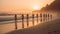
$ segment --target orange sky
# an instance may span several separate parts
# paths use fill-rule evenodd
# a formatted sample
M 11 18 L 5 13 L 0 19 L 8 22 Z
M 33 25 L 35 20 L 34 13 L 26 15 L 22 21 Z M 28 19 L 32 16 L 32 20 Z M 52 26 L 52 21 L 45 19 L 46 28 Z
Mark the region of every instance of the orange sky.
M 31 10 L 36 10 L 36 8 L 40 9 L 45 6 L 47 5 L 45 4 L 49 4 L 55 0 L 0 0 L 0 12 L 4 12 L 5 11 L 7 13 L 16 13 L 27 12 L 31 12 Z M 36 6 L 36 7 L 35 8 L 35 6 Z

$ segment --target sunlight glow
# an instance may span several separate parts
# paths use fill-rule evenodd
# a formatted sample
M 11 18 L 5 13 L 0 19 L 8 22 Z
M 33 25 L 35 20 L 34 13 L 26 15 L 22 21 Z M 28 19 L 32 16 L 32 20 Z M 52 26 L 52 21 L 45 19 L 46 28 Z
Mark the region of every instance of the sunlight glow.
M 41 8 L 37 5 L 34 5 L 33 8 L 35 10 L 39 10 Z

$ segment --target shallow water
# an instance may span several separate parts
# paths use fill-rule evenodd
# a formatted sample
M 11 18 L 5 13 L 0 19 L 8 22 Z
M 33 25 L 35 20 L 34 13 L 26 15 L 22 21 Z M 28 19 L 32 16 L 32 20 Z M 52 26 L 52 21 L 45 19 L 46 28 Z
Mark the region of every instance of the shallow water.
M 12 16 L 0 16 L 1 19 L 0 20 L 3 19 L 4 20 L 4 19 L 8 19 L 8 21 L 2 21 L 3 22 L 0 21 L 0 34 L 2 34 L 15 30 L 15 20 L 14 19 L 15 17 L 11 15 Z M 24 28 L 25 28 L 32 27 L 37 25 L 41 23 L 43 23 L 57 19 L 57 17 L 53 15 L 52 20 L 51 17 L 40 17 L 40 15 L 38 15 L 39 17 L 38 18 L 34 18 L 34 20 L 30 17 L 32 16 L 30 14 L 28 21 L 29 25 L 28 23 L 28 27 L 27 26 L 27 19 L 25 18 L 23 22 L 24 24 Z M 17 29 L 22 29 L 22 20 L 19 19 L 21 19 L 21 15 L 18 15 L 17 20 L 18 18 L 17 23 Z M 9 20 L 9 19 L 13 19 L 14 20 Z M 33 26 L 33 21 L 34 21 L 34 25 Z M 25 17 L 27 16 L 25 15 L 24 15 Z

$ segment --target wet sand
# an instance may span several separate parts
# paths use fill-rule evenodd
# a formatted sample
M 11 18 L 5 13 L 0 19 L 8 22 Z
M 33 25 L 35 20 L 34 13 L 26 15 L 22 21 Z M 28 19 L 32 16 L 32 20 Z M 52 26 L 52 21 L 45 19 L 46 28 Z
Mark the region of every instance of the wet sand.
M 60 34 L 60 19 L 58 19 L 56 20 L 44 23 L 42 23 L 36 26 L 29 28 L 28 28 L 17 30 L 12 31 L 7 33 L 8 34 Z
M 0 34 L 4 34 L 8 32 L 14 31 L 15 29 L 15 23 L 9 23 L 5 24 L 0 24 Z M 33 26 L 32 22 L 29 22 L 29 23 L 28 27 L 27 26 L 27 22 L 24 22 L 24 28 L 26 28 L 32 27 Z M 16 30 L 21 29 L 22 29 L 22 22 L 18 22 L 17 25 L 18 29 Z M 36 22 L 35 20 L 34 25 L 37 25 L 37 21 Z M 38 24 L 39 24 L 39 23 L 38 22 Z

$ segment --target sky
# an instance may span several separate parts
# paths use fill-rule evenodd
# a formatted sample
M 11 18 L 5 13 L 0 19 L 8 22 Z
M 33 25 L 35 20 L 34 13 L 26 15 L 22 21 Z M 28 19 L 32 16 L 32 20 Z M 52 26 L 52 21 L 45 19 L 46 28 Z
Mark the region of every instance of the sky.
M 9 13 L 23 13 L 27 12 L 25 13 L 32 12 L 32 10 L 37 10 L 42 9 L 40 8 L 47 6 L 45 5 L 50 4 L 55 0 L 0 0 L 0 14 L 1 12 L 4 13 L 2 12 Z

